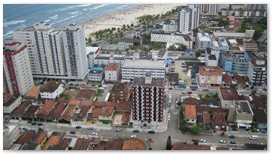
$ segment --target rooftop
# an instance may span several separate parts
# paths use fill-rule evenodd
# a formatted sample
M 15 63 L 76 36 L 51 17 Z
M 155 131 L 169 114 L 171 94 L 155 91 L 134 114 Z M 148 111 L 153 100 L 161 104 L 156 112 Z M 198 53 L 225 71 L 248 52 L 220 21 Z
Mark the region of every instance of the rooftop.
M 65 110 L 63 114 L 61 115 L 60 119 L 67 121 L 69 121 L 69 123 L 72 118 L 74 114 L 74 110 L 76 106 L 74 105 L 68 105 Z
M 110 139 L 108 142 L 108 150 L 121 150 L 122 149 L 122 145 L 124 141 L 124 139 Z
M 253 98 L 252 102 L 253 106 L 253 108 L 257 108 L 255 109 L 260 108 L 266 109 L 264 108 L 266 108 L 266 104 L 264 100 L 263 102 L 263 98 L 262 100 L 261 98 L 257 96 L 253 96 L 252 98 Z
M 196 145 L 190 144 L 180 143 L 178 142 L 174 144 L 173 143 L 172 150 L 211 150 L 211 147 L 207 145 Z
M 112 50 L 125 51 L 126 49 L 127 47 L 128 49 L 128 46 L 124 44 L 103 44 L 102 48 L 100 49 L 103 50 Z
M 77 95 L 76 99 L 81 100 L 89 100 L 95 95 L 95 91 L 90 89 L 82 89 L 84 90 L 80 90 L 79 94 Z
M 199 71 L 200 75 L 215 75 L 219 76 L 222 75 L 222 71 L 220 67 L 214 66 L 199 66 Z
M 176 86 L 179 84 L 179 74 L 177 73 L 169 73 L 168 76 L 169 83 Z
M 79 105 L 80 105 L 80 102 L 82 101 L 78 100 L 69 100 L 68 104 L 71 105 L 76 105 L 74 106 Z
M 38 87 L 34 87 L 32 88 L 27 92 L 26 96 L 31 97 L 38 97 L 40 94 L 40 89 Z
M 102 109 L 100 115 L 103 116 L 111 116 L 114 110 L 114 107 L 110 106 L 104 106 L 106 107 L 102 107 Z
M 37 143 L 28 142 L 24 143 L 21 147 L 20 150 L 36 150 L 36 148 L 40 145 Z
M 122 68 L 142 68 L 149 69 L 147 68 L 154 69 L 165 69 L 165 64 L 166 64 L 164 60 L 159 60 L 155 61 L 149 60 L 145 60 L 139 59 L 141 60 L 136 60 L 126 59 L 123 64 Z
M 185 119 L 196 119 L 196 105 L 186 105 L 185 103 L 185 111 L 184 109 L 185 117 L 184 115 Z
M 45 85 L 40 88 L 41 93 L 42 92 L 46 92 L 51 93 L 58 89 L 58 88 L 62 83 L 61 82 L 53 81 L 48 81 Z
M 11 94 L 6 93 L 2 95 L 4 96 L 3 99 L 3 106 L 9 106 L 16 100 L 22 96 L 19 94 L 9 95 Z
M 38 135 L 33 131 L 29 130 L 29 131 L 22 132 L 24 133 L 16 140 L 15 144 L 23 144 L 30 141 L 36 136 Z
M 40 110 L 37 112 L 37 116 L 38 116 L 42 118 L 49 116 L 50 114 L 49 115 L 50 111 L 54 108 L 52 107 L 56 104 L 52 101 L 50 100 L 47 100 Z
M 189 97 L 190 98 L 184 98 L 183 100 L 184 104 L 191 105 L 199 105 L 200 103 L 200 101 L 198 99 Z
M 223 113 L 221 113 L 215 112 L 217 113 L 213 113 L 212 116 L 215 121 L 214 120 L 215 124 L 216 125 L 223 126 L 227 125 L 227 123 L 225 119 L 225 117 Z
M 21 117 L 23 114 L 24 116 L 24 113 L 29 106 L 31 106 L 31 102 L 27 101 L 24 101 L 20 104 L 22 105 L 20 105 L 12 111 L 10 115 L 12 116 L 16 116 Z
M 163 88 L 164 86 L 164 79 L 162 78 L 152 78 L 151 84 L 146 84 L 145 82 L 146 78 L 144 77 L 135 77 L 133 83 L 132 87 L 135 86 L 146 86 L 159 87 Z
M 89 146 L 91 142 L 91 140 L 89 139 L 84 139 L 78 138 L 76 144 L 74 148 L 74 150 L 88 150 Z
M 258 122 L 258 124 L 261 123 L 267 123 L 267 116 L 266 112 L 262 109 L 253 109 L 254 117 L 254 118 L 257 124 Z
M 232 83 L 232 76 L 226 73 L 227 74 L 223 74 L 222 81 L 227 84 L 227 83 L 230 84 Z
M 216 60 L 216 56 L 214 55 L 209 55 L 209 60 Z
M 60 146 L 65 149 L 68 148 L 70 143 L 71 143 L 72 139 L 73 138 L 63 138 L 59 144 L 59 146 Z
M 110 63 L 105 67 L 105 71 L 116 71 L 120 68 L 120 64 L 118 63 Z
M 62 138 L 61 136 L 56 136 L 52 135 L 52 137 L 51 135 L 45 144 L 42 149 L 44 150 L 48 150 L 47 149 L 49 146 L 58 145 L 60 142 Z
M 47 132 L 45 131 L 41 131 L 32 141 L 33 143 L 37 143 L 40 144 L 47 136 Z
M 224 111 L 224 109 L 220 107 L 216 108 L 207 106 L 197 106 L 197 113 L 209 112 L 216 113 L 223 113 Z
M 252 114 L 253 116 L 253 112 L 248 102 L 246 101 L 237 101 L 233 103 L 234 107 L 236 110 L 237 114 Z
M 220 89 L 221 93 L 221 94 L 224 100 L 239 100 L 239 96 L 236 90 L 237 89 L 231 88 L 222 88 Z
M 55 108 L 51 110 L 50 115 L 50 117 L 53 117 L 58 119 L 58 117 L 59 119 L 61 115 L 65 109 L 68 103 L 68 101 L 67 99 L 67 103 L 61 102 L 63 101 L 58 101 L 55 106 Z
M 146 146 L 145 148 L 145 142 L 143 140 L 139 139 L 127 139 L 123 142 L 122 149 L 123 150 L 145 150 Z

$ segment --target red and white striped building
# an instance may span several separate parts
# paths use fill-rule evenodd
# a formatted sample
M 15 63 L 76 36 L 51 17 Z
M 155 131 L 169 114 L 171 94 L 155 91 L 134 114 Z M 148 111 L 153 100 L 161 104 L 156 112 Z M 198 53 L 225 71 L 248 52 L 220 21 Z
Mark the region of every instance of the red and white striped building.
M 24 95 L 27 91 L 34 87 L 34 85 L 30 63 L 28 53 L 27 46 L 22 44 L 23 43 L 16 42 L 12 40 L 5 40 L 4 42 L 3 57 L 3 64 L 4 88 L 4 92 L 6 89 L 9 93 L 20 94 Z

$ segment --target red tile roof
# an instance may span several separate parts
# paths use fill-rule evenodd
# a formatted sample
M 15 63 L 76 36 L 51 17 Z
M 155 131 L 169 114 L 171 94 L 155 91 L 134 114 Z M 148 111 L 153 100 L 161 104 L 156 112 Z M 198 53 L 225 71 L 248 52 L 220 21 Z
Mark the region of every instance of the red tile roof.
M 261 108 L 265 109 L 266 108 L 265 101 L 263 101 L 260 97 L 256 96 L 251 97 L 254 99 L 252 101 L 253 107 L 257 109 L 257 108 Z
M 220 126 L 226 126 L 227 124 L 227 122 L 226 121 L 223 113 L 214 113 L 212 114 L 214 121 L 215 119 L 215 125 Z
M 88 106 L 92 106 L 93 102 L 91 101 L 81 101 L 80 105 Z
M 22 105 L 19 105 L 15 110 L 14 109 L 10 115 L 12 116 L 16 116 L 21 117 L 23 114 L 24 116 L 25 111 L 27 110 L 30 105 L 31 107 L 31 102 L 27 101 L 28 102 L 24 101 L 20 104 Z
M 59 146 L 63 147 L 64 149 L 68 148 L 70 143 L 72 140 L 72 138 L 63 138 L 59 144 Z
M 185 105 L 185 112 L 184 110 L 185 116 L 184 115 L 185 119 L 196 119 L 196 106 L 194 105 Z
M 76 106 L 74 105 L 68 105 L 65 110 L 63 114 L 61 115 L 60 120 L 63 119 L 61 120 L 70 121 L 71 120 L 74 114 L 74 110 Z
M 205 112 L 203 114 L 203 124 L 206 125 L 210 125 L 211 119 L 211 115 L 209 113 Z
M 221 93 L 221 94 L 224 100 L 239 100 L 239 96 L 236 90 L 237 89 L 231 88 L 222 88 L 220 89 Z
M 39 133 L 37 137 L 35 137 L 32 141 L 33 143 L 37 143 L 40 144 L 47 136 L 47 132 L 45 131 L 43 131 Z
M 90 89 L 82 89 L 84 90 L 80 90 L 80 91 L 76 98 L 78 100 L 87 100 L 87 101 L 91 99 L 92 99 L 95 94 L 95 91 Z
M 186 98 L 184 99 L 183 100 L 184 104 L 193 105 L 199 105 L 200 103 L 200 101 L 198 99 L 194 98 Z
M 49 100 L 47 100 L 43 106 L 37 113 L 36 115 L 42 118 L 47 117 L 49 116 L 50 112 L 53 108 L 53 107 L 55 104 L 53 101 Z
M 42 93 L 43 92 L 47 92 L 51 93 L 55 91 L 56 89 L 57 91 L 57 89 L 62 83 L 59 81 L 48 81 L 45 85 L 40 88 L 40 92 Z
M 234 74 L 233 77 L 234 80 L 236 80 L 237 84 L 245 84 L 246 82 L 245 77 L 243 76 L 238 75 L 240 74 Z
M 71 105 L 76 105 L 74 106 L 79 105 L 80 105 L 80 102 L 82 101 L 78 100 L 69 100 L 68 104 Z
M 220 107 L 219 108 L 215 108 L 207 106 L 197 106 L 197 113 L 210 112 L 216 113 L 214 112 L 220 113 L 224 112 L 224 109 Z
M 108 142 L 108 150 L 121 150 L 122 149 L 122 145 L 124 141 L 124 139 L 110 139 Z
M 33 131 L 29 130 L 31 131 L 22 132 L 24 133 L 19 137 L 15 143 L 18 144 L 23 144 L 30 141 L 36 136 L 38 135 Z
M 139 139 L 128 139 L 124 141 L 122 146 L 122 150 L 145 150 L 146 146 L 145 147 L 145 142 L 143 140 Z
M 92 117 L 99 117 L 97 116 L 101 115 L 101 111 L 102 109 L 100 107 L 96 107 L 92 109 L 91 114 Z
M 61 115 L 64 111 L 67 106 L 67 103 L 65 103 L 62 101 L 58 101 L 56 105 L 55 104 L 55 108 L 51 110 L 50 115 L 50 117 L 54 117 L 58 119 L 59 119 Z
M 81 109 L 79 115 L 80 118 L 85 118 L 91 107 L 92 106 L 81 106 Z
M 35 87 L 31 89 L 27 92 L 26 96 L 31 97 L 38 97 L 40 94 L 40 89 L 37 87 Z
M 106 71 L 117 71 L 119 69 L 120 65 L 119 63 L 109 63 L 105 68 Z
M 91 142 L 91 140 L 89 139 L 83 139 L 79 138 L 78 140 L 77 138 L 76 146 L 75 144 L 74 150 L 88 150 L 89 146 Z
M 217 76 L 222 75 L 222 71 L 220 67 L 214 66 L 199 66 L 199 74 L 202 75 L 216 75 Z
M 130 112 L 131 108 L 131 106 L 128 102 L 127 104 L 118 103 L 117 108 L 116 106 L 116 111 Z
M 129 120 L 129 115 L 125 113 L 121 116 L 123 117 L 120 119 L 124 122 L 128 122 Z
M 222 81 L 227 84 L 231 84 L 232 82 L 232 76 L 231 76 L 228 74 L 224 74 L 222 78 Z
M 54 136 L 50 136 L 48 140 L 43 147 L 42 150 L 46 150 L 49 146 L 56 145 L 58 145 L 60 142 L 62 138 L 61 136 L 57 136 L 53 135 Z
M 113 111 L 114 111 L 114 107 L 110 106 L 104 106 L 106 107 L 102 107 L 101 114 L 101 116 L 108 116 L 112 115 Z

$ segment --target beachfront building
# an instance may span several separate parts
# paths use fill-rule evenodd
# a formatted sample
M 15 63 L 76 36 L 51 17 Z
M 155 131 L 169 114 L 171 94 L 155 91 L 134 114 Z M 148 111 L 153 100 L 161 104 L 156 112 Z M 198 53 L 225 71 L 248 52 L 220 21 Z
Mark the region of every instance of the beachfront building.
M 219 10 L 218 8 L 218 4 L 194 4 L 197 5 L 200 9 L 200 13 L 203 14 L 217 14 Z
M 135 77 L 132 86 L 133 99 L 132 108 L 132 120 L 130 121 L 135 129 L 139 128 L 140 129 L 149 129 L 147 130 L 154 129 L 152 130 L 160 129 L 163 124 L 164 110 L 163 108 L 165 99 L 165 86 L 164 79 L 162 78 L 152 78 L 151 73 L 147 73 L 145 77 Z
M 122 67 L 122 79 L 125 80 L 132 80 L 136 77 L 144 77 L 148 71 L 149 72 L 150 72 L 152 77 L 159 78 L 165 78 L 165 68 L 166 64 L 164 60 L 147 60 L 137 59 L 133 60 L 129 59 L 126 59 Z
M 177 23 L 173 20 L 167 20 L 161 25 L 163 26 L 162 29 L 164 32 L 165 33 L 170 33 L 177 32 L 178 28 L 178 27 Z
M 3 84 L 5 88 L 4 89 L 11 94 L 19 94 L 23 95 L 32 88 L 34 87 L 33 77 L 32 74 L 29 57 L 28 54 L 27 46 L 19 42 L 17 42 L 13 40 L 6 40 L 4 41 L 3 58 Z
M 85 38 L 84 31 L 83 29 L 78 27 L 77 25 L 73 23 L 68 26 L 63 32 L 63 43 L 65 55 L 67 71 L 68 78 L 71 80 L 71 79 L 76 80 L 83 80 L 88 73 L 88 66 L 86 48 Z
M 248 69 L 247 75 L 251 84 L 251 85 L 256 86 L 260 86 L 266 83 L 267 81 L 267 62 L 265 58 L 260 56 L 250 55 L 250 59 Z
M 182 34 L 178 33 L 153 33 L 155 32 L 151 33 L 151 42 L 161 42 L 175 44 L 181 44 L 185 45 L 188 49 L 192 49 L 193 42 L 192 42 L 191 38 L 187 35 Z
M 190 4 L 187 7 L 182 9 L 179 14 L 179 25 L 178 29 L 180 33 L 186 34 L 191 33 L 194 29 L 198 28 L 199 24 L 199 21 L 200 11 L 199 7 L 196 7 L 196 5 Z
M 99 47 L 93 47 L 87 46 L 86 49 L 87 58 L 88 62 L 88 68 L 92 68 L 94 64 L 94 60 L 98 53 L 99 49 Z
M 204 33 L 204 32 L 202 33 L 197 33 L 197 37 L 196 42 L 198 48 L 201 49 L 211 48 L 212 46 L 212 41 L 208 33 Z
M 28 53 L 32 71 L 34 78 L 44 78 L 63 79 L 67 78 L 65 61 L 63 48 L 62 41 L 62 32 L 52 29 L 50 24 L 42 22 L 20 30 L 13 31 L 13 37 L 14 39 L 27 45 Z

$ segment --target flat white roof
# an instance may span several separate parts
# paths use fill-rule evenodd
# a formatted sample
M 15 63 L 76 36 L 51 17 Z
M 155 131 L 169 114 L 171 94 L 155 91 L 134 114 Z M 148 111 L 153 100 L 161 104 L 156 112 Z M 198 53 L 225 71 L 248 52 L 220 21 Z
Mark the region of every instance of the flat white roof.
M 140 59 L 136 60 L 126 59 L 122 67 L 125 68 L 123 67 L 128 68 L 149 68 L 160 69 L 164 69 L 165 67 L 165 61 L 163 60 L 159 60 L 155 61 L 154 59 L 154 61 L 150 60 L 144 60 Z
M 219 47 L 219 45 L 217 41 L 213 41 L 213 46 L 215 47 Z
M 245 33 L 240 33 L 226 32 L 213 32 L 214 36 L 217 37 L 245 37 Z
M 86 51 L 87 55 L 92 52 L 94 53 L 95 52 L 100 48 L 98 47 L 92 47 L 88 46 L 87 48 L 86 46 Z
M 237 43 L 236 39 L 229 39 L 229 42 L 232 44 L 237 44 Z

